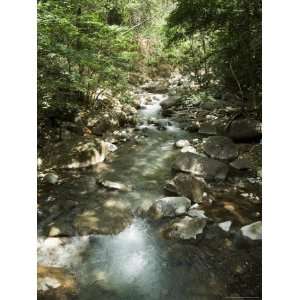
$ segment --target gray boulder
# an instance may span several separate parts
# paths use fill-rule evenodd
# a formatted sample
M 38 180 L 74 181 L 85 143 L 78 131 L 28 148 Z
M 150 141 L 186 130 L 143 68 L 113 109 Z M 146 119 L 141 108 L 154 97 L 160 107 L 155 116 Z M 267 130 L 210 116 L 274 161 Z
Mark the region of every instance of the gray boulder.
M 238 149 L 236 145 L 234 144 L 230 138 L 222 136 L 212 136 L 210 137 L 209 137 L 203 141 L 203 149 L 206 154 L 212 158 L 221 160 L 230 161 L 235 159 L 238 155 Z
M 176 96 L 169 96 L 168 98 L 160 103 L 160 105 L 164 110 L 167 109 L 168 109 L 176 105 L 177 105 L 177 104 L 180 99 L 180 97 Z
M 185 216 L 185 217 L 173 221 L 165 227 L 164 227 L 162 231 L 164 235 L 168 238 L 173 239 L 196 239 L 197 235 L 202 234 L 204 229 L 206 225 L 206 218 L 193 218 L 189 216 Z
M 189 198 L 192 201 L 197 203 L 201 203 L 203 198 L 203 193 L 205 190 L 205 186 L 204 182 L 194 176 L 190 174 L 183 173 L 179 173 L 181 174 L 176 175 L 172 180 L 168 181 L 165 187 L 165 190 L 172 193 Z
M 242 227 L 241 230 L 243 236 L 248 238 L 252 240 L 261 240 L 262 238 L 262 222 L 260 221 L 247 225 Z
M 173 166 L 174 170 L 192 174 L 203 178 L 207 180 L 225 180 L 229 171 L 229 167 L 225 163 L 209 158 L 202 157 L 194 153 L 186 152 L 187 153 L 182 153 L 177 157 Z
M 243 141 L 248 141 L 257 140 L 261 138 L 262 133 L 261 122 L 251 119 L 240 119 L 242 120 L 237 120 L 233 121 L 228 129 L 227 136 L 236 141 L 242 142 Z
M 174 217 L 186 213 L 189 208 L 190 208 L 191 204 L 191 200 L 185 197 L 166 197 L 155 201 L 150 208 L 148 212 L 150 217 L 154 218 L 155 219 L 159 219 L 163 217 Z

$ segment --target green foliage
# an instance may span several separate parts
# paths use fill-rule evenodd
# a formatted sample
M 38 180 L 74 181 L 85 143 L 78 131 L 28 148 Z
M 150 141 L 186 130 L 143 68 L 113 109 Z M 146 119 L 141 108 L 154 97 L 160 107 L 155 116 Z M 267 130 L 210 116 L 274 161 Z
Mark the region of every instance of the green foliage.
M 127 72 L 132 70 L 136 56 L 137 44 L 131 32 L 124 34 L 128 27 L 113 24 L 115 19 L 111 15 L 114 7 L 112 2 L 107 0 L 100 1 L 92 0 L 48 0 L 39 2 L 38 7 L 38 98 L 40 107 L 45 107 L 53 105 L 61 105 L 65 102 L 83 103 L 88 105 L 92 103 L 99 89 L 110 89 L 116 93 L 124 89 L 127 82 Z
M 174 44 L 182 50 L 181 55 L 177 57 L 179 62 L 184 62 L 185 68 L 196 76 L 200 84 L 205 85 L 217 84 L 225 89 L 235 93 L 244 99 L 254 101 L 260 100 L 261 94 L 261 0 L 177 0 L 175 9 L 173 10 L 168 19 L 167 35 L 170 44 Z

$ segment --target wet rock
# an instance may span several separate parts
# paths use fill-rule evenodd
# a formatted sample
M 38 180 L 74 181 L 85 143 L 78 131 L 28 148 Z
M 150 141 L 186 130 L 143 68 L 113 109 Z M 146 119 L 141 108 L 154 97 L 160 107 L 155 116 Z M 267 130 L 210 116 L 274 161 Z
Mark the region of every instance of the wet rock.
M 204 218 L 193 218 L 189 216 L 185 216 L 185 217 L 173 221 L 162 229 L 162 232 L 165 237 L 171 239 L 196 239 L 197 235 L 202 234 L 204 229 L 206 225 L 206 219 Z
M 225 180 L 227 176 L 229 168 L 225 163 L 215 160 L 211 158 L 206 158 L 196 154 L 187 152 L 188 153 L 182 153 L 177 157 L 173 166 L 174 170 L 193 174 L 194 175 L 202 177 L 208 180 Z
M 155 219 L 158 219 L 164 217 L 172 217 L 177 216 L 183 214 L 188 210 L 191 205 L 191 200 L 185 197 L 166 197 L 155 201 L 150 208 L 148 212 L 149 216 L 150 216 Z
M 252 166 L 251 165 L 250 161 L 247 159 L 243 159 L 243 158 L 241 159 L 237 159 L 231 162 L 230 165 L 232 167 L 237 170 L 247 170 L 251 169 Z
M 163 110 L 168 109 L 178 104 L 178 103 L 180 99 L 180 97 L 176 96 L 169 96 L 171 97 L 167 97 L 169 98 L 165 100 L 160 103 L 160 107 L 161 106 Z
M 190 146 L 190 142 L 187 140 L 178 140 L 175 144 L 176 147 L 179 148 L 183 148 L 187 146 Z
M 210 137 L 209 137 L 203 141 L 203 148 L 204 152 L 212 158 L 222 160 L 227 160 L 229 161 L 235 159 L 238 155 L 238 149 L 236 145 L 232 142 L 232 140 L 227 137 L 221 136 L 212 136 Z
M 127 192 L 132 190 L 132 187 L 119 182 L 115 182 L 107 180 L 101 181 L 101 179 L 99 183 L 104 187 L 108 189 L 115 190 L 117 190 Z
M 89 237 L 65 237 L 61 238 L 55 237 L 46 237 L 48 238 L 40 237 L 38 239 L 37 256 L 38 264 L 46 266 L 67 268 L 67 269 L 71 268 L 75 266 L 79 266 L 82 262 L 82 253 L 85 251 L 89 244 Z
M 196 147 L 195 149 L 193 146 L 186 146 L 184 147 L 179 151 L 183 153 L 189 152 L 192 153 L 197 153 Z
M 230 230 L 232 223 L 231 221 L 224 221 L 226 222 L 219 223 L 218 226 L 219 227 L 224 231 L 227 232 Z
M 259 140 L 261 137 L 262 132 L 261 129 L 261 122 L 257 121 L 258 120 L 246 119 L 239 119 L 241 120 L 237 120 L 233 121 L 228 129 L 227 136 L 231 138 L 235 141 L 246 141 Z
M 114 152 L 119 149 L 118 148 L 118 147 L 112 143 L 106 142 L 108 151 L 110 152 Z
M 198 208 L 200 207 L 191 207 L 187 213 L 190 217 L 204 219 L 202 218 L 207 218 L 206 214 L 205 216 L 205 211 L 200 209 Z
M 59 178 L 57 174 L 53 173 L 49 173 L 45 175 L 44 180 L 46 182 L 50 184 L 55 184 L 57 183 Z
M 248 238 L 252 240 L 261 240 L 262 238 L 262 223 L 263 222 L 259 221 L 248 225 L 244 226 L 241 228 L 241 232 L 243 236 Z
M 39 265 L 37 269 L 37 281 L 38 299 L 72 299 L 78 292 L 78 284 L 74 275 L 68 272 L 62 268 L 55 267 L 43 266 Z
M 172 193 L 189 198 L 192 201 L 197 203 L 201 203 L 203 199 L 203 191 L 204 193 L 206 187 L 204 182 L 198 178 L 190 174 L 181 173 L 177 175 L 172 179 L 173 180 L 168 181 L 165 187 L 165 190 Z

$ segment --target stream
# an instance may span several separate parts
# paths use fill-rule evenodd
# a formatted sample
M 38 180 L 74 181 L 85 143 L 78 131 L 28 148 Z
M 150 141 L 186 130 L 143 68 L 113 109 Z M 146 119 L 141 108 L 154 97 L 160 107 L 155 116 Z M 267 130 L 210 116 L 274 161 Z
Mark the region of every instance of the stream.
M 243 265 L 253 253 L 249 253 L 247 247 L 236 250 L 235 245 L 226 233 L 214 229 L 206 234 L 207 240 L 168 240 L 163 238 L 159 229 L 159 222 L 153 222 L 141 217 L 138 211 L 146 211 L 154 201 L 164 196 L 163 186 L 167 180 L 172 178 L 171 165 L 179 151 L 172 146 L 177 139 L 193 139 L 196 135 L 183 130 L 175 120 L 162 118 L 160 104 L 168 95 L 146 93 L 154 99 L 148 103 L 144 102 L 139 112 L 139 124 L 136 129 L 137 139 L 122 144 L 114 154 L 109 168 L 100 174 L 107 180 L 121 182 L 133 188 L 130 192 L 108 192 L 104 190 L 85 192 L 78 185 L 71 195 L 69 185 L 62 186 L 56 193 L 62 197 L 66 195 L 76 201 L 76 197 L 80 194 L 80 205 L 95 212 L 93 216 L 102 220 L 104 227 L 116 228 L 116 232 L 122 230 L 116 234 L 90 235 L 87 243 L 87 237 L 70 237 L 67 243 L 74 245 L 63 250 L 56 248 L 51 255 L 42 237 L 39 237 L 38 262 L 41 264 L 67 268 L 76 275 L 79 285 L 79 299 L 84 300 L 102 299 L 107 300 L 146 300 L 170 299 L 187 300 L 198 299 L 204 300 L 223 299 L 236 296 L 235 291 L 227 282 L 230 276 L 239 276 L 230 271 L 224 262 L 228 257 L 228 264 Z M 154 125 L 148 125 L 147 120 L 152 118 L 163 123 L 164 130 L 160 130 Z M 80 175 L 92 176 L 96 174 L 94 170 L 82 170 Z M 85 250 L 76 253 L 77 244 Z M 128 211 L 132 212 L 133 218 L 128 221 Z M 146 95 L 140 94 L 143 99 Z

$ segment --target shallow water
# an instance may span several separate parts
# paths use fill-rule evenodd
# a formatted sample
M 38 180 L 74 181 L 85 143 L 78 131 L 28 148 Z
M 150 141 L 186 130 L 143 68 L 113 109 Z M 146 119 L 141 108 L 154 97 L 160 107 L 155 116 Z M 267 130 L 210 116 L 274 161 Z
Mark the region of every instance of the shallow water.
M 227 278 L 225 273 L 221 271 L 216 258 L 209 260 L 211 256 L 220 254 L 221 263 L 228 250 L 224 245 L 225 237 L 221 235 L 219 243 L 210 248 L 206 241 L 199 246 L 196 241 L 172 241 L 163 239 L 159 231 L 159 226 L 138 217 L 134 217 L 117 235 L 94 235 L 87 237 L 76 239 L 76 243 L 70 238 L 71 245 L 65 248 L 57 247 L 52 249 L 53 253 L 49 257 L 49 251 L 42 245 L 39 254 L 39 263 L 43 265 L 53 265 L 67 268 L 76 274 L 80 286 L 79 299 L 84 300 L 92 299 L 135 300 L 150 299 L 148 300 L 169 299 L 185 300 L 190 299 L 207 300 L 222 299 L 230 294 L 226 284 Z M 119 229 L 117 222 L 122 222 L 125 208 L 133 212 L 137 209 L 147 210 L 155 200 L 163 196 L 163 187 L 166 180 L 172 178 L 171 164 L 178 152 L 173 146 L 175 141 L 182 138 L 191 138 L 193 135 L 181 129 L 178 124 L 174 121 L 167 125 L 165 130 L 159 130 L 153 125 L 147 125 L 147 120 L 151 118 L 168 120 L 161 117 L 160 101 L 165 99 L 165 95 L 151 95 L 155 99 L 149 104 L 144 103 L 143 109 L 139 110 L 139 117 L 141 124 L 136 134 L 139 142 L 132 141 L 124 144 L 113 155 L 112 162 L 107 170 L 100 175 L 105 179 L 124 183 L 133 187 L 131 192 L 114 192 L 108 193 L 104 190 L 83 193 L 80 186 L 60 189 L 61 195 L 73 189 L 73 197 L 85 197 L 83 207 L 94 208 L 100 205 L 100 209 L 92 211 L 106 227 Z M 83 171 L 82 174 L 96 175 L 95 171 Z M 75 250 L 80 247 L 80 251 Z

